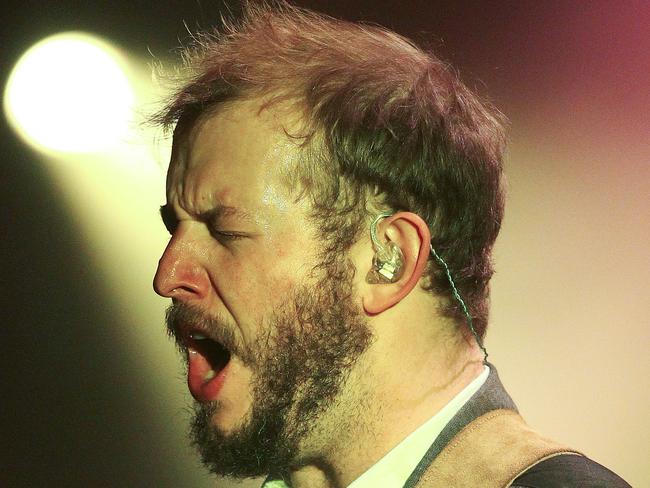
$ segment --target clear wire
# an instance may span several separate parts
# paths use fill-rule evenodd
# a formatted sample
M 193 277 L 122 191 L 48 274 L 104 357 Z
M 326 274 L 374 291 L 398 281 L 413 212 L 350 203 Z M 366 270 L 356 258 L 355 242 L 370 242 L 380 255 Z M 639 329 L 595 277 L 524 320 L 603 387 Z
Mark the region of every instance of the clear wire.
M 484 363 L 487 363 L 488 353 L 479 335 L 474 327 L 472 317 L 467 307 L 458 290 L 452 277 L 448 266 L 441 256 L 437 253 L 432 244 L 430 244 L 430 248 L 433 255 L 437 261 L 444 269 L 449 282 L 451 286 L 454 298 L 456 299 L 461 306 L 463 312 L 467 319 L 469 328 L 474 336 L 477 343 L 483 352 L 484 354 Z
M 370 231 L 371 239 L 376 250 L 381 248 L 382 246 L 377 236 L 377 226 L 378 222 L 384 218 L 394 215 L 390 212 L 383 212 L 378 214 L 373 221 L 370 226 Z

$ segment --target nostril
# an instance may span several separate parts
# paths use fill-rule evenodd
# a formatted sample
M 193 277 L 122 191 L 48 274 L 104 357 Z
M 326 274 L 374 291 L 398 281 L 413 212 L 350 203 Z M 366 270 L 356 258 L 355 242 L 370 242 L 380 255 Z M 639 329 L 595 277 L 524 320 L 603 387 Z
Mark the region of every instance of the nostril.
M 177 298 L 184 295 L 194 295 L 199 294 L 199 290 L 195 287 L 187 285 L 182 285 L 172 289 L 169 294 L 171 298 Z

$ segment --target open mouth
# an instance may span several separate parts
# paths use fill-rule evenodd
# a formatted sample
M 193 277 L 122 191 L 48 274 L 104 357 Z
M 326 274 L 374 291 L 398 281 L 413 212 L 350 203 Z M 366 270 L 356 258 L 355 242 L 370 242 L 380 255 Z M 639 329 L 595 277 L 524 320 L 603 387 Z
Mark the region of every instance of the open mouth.
M 190 335 L 192 343 L 189 349 L 193 349 L 198 353 L 202 355 L 210 366 L 213 376 L 217 374 L 224 369 L 230 360 L 231 354 L 229 350 L 225 348 L 222 344 L 199 333 L 194 333 Z
M 231 352 L 222 344 L 198 332 L 192 332 L 187 342 L 188 350 L 188 385 L 193 396 L 200 401 L 214 401 L 218 395 L 225 380 L 225 374 L 231 358 Z

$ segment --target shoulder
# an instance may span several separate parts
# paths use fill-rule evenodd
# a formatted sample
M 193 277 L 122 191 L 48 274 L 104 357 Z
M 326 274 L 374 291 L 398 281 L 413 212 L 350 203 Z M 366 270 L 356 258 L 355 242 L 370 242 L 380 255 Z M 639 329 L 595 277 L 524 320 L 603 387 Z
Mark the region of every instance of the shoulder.
M 511 488 L 567 488 L 571 487 L 590 488 L 601 488 L 606 487 L 619 488 L 627 488 L 631 486 L 617 475 L 603 466 L 584 456 L 564 454 L 549 458 L 533 466 L 517 477 L 511 485 Z

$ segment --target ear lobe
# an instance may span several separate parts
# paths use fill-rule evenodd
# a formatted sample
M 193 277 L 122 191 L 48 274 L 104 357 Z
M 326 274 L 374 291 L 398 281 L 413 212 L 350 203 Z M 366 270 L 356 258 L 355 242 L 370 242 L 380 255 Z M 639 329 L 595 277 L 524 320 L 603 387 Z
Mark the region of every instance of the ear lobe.
M 425 269 L 429 255 L 430 232 L 426 223 L 416 214 L 409 212 L 400 212 L 382 220 L 377 227 L 377 239 L 382 243 L 391 242 L 401 250 L 403 259 L 401 277 L 394 282 L 379 278 L 366 283 L 363 290 L 363 304 L 365 312 L 372 315 L 380 313 L 395 305 L 410 293 L 419 281 Z M 377 276 L 376 270 L 371 269 L 372 275 Z

